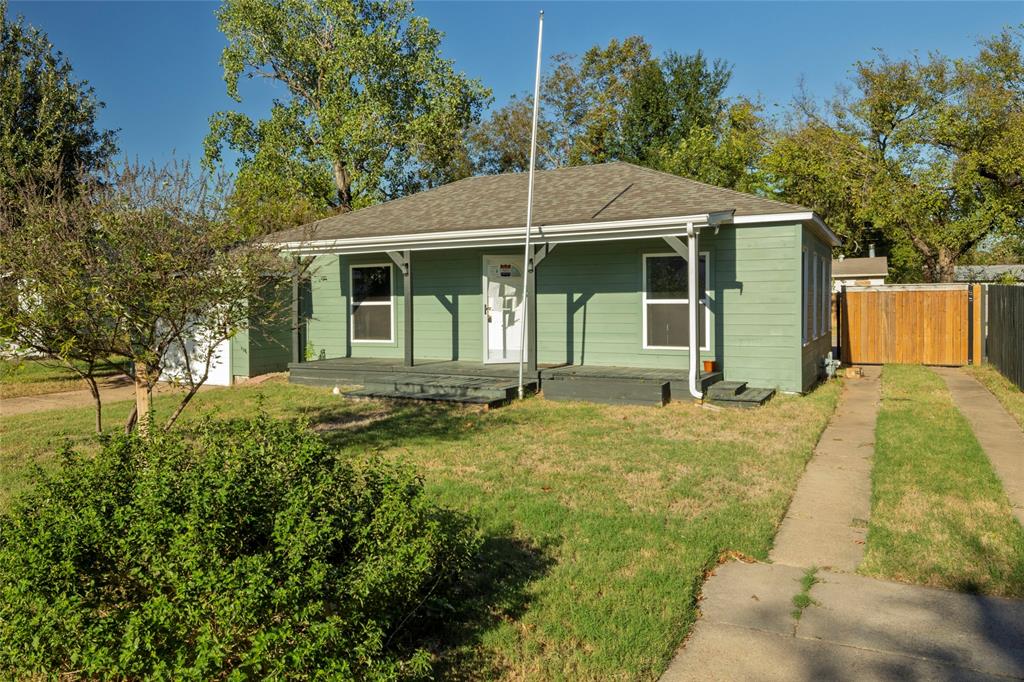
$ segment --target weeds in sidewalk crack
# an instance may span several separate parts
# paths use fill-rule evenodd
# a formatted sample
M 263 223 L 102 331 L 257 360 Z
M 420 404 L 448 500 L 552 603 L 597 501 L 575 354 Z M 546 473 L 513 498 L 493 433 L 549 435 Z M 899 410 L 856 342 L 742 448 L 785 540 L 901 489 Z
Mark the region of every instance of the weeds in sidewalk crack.
M 800 580 L 801 587 L 801 591 L 795 595 L 792 600 L 794 608 L 791 614 L 794 619 L 799 621 L 804 610 L 808 607 L 817 603 L 810 597 L 810 591 L 814 585 L 820 582 L 817 575 L 819 569 L 816 567 L 811 567 L 805 571 Z

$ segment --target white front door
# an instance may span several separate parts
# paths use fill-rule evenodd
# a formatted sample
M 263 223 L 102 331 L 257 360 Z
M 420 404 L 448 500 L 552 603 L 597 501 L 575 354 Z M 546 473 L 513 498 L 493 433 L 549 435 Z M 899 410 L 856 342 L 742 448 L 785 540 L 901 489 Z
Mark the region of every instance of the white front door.
M 484 363 L 510 363 L 519 361 L 522 336 L 523 314 L 523 291 L 524 277 L 522 256 L 484 256 L 484 316 L 485 334 Z

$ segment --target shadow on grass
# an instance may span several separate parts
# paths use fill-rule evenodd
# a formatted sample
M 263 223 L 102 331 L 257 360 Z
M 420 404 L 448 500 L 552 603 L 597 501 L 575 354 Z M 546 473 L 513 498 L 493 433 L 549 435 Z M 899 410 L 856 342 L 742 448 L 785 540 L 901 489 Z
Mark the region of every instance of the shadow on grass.
M 353 411 L 351 403 L 340 403 L 336 406 L 322 407 L 296 413 L 309 421 L 310 425 L 332 446 L 345 448 L 380 449 L 412 441 L 429 441 L 452 442 L 463 439 L 473 432 L 466 427 L 472 427 L 480 417 L 480 413 L 460 407 L 428 403 L 420 404 L 400 404 L 383 405 L 367 402 L 364 409 Z
M 485 530 L 483 540 L 472 568 L 454 588 L 441 619 L 441 627 L 430 632 L 414 634 L 405 646 L 425 647 L 436 655 L 436 678 L 448 680 L 494 679 L 502 676 L 501 662 L 481 645 L 485 634 L 506 622 L 520 619 L 531 604 L 530 584 L 547 574 L 556 561 L 552 558 L 553 540 L 541 544 L 516 536 L 512 527 Z M 427 403 L 354 403 L 346 401 L 337 404 L 304 411 L 300 413 L 328 444 L 343 450 L 379 450 L 412 443 L 455 443 L 475 435 L 478 422 L 486 417 L 484 413 L 462 407 Z
M 539 546 L 507 534 L 486 537 L 477 556 L 474 569 L 458 587 L 453 597 L 453 611 L 432 647 L 437 655 L 437 679 L 454 680 L 495 679 L 502 676 L 501 664 L 480 646 L 484 634 L 505 622 L 520 619 L 531 604 L 529 585 L 545 575 L 555 563 L 551 555 L 551 546 Z

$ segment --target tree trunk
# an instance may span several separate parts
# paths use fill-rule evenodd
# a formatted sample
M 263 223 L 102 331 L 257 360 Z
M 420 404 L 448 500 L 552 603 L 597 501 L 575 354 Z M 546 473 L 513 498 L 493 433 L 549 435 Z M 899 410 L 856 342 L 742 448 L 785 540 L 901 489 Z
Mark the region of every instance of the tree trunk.
M 936 281 L 946 283 L 955 281 L 955 265 L 956 257 L 949 249 L 943 248 L 938 249 L 938 256 L 936 266 Z
M 135 371 L 136 415 L 138 432 L 144 437 L 148 435 L 152 412 L 151 387 L 148 364 L 141 362 L 135 362 Z
M 97 434 L 102 434 L 102 405 L 100 392 L 95 378 L 90 375 L 86 379 L 92 396 L 94 401 L 95 413 L 95 430 Z
M 337 191 L 339 206 L 338 204 L 338 213 L 344 213 L 352 210 L 351 178 L 346 166 L 343 161 L 336 160 L 333 164 L 333 170 Z
M 124 430 L 125 435 L 130 434 L 134 428 L 137 422 L 138 409 L 136 404 L 132 409 L 132 410 L 125 425 Z
M 174 412 L 165 424 L 164 429 L 165 431 L 169 431 L 173 426 L 180 415 L 191 401 L 203 383 L 201 383 L 191 387 L 187 394 L 182 399 Z

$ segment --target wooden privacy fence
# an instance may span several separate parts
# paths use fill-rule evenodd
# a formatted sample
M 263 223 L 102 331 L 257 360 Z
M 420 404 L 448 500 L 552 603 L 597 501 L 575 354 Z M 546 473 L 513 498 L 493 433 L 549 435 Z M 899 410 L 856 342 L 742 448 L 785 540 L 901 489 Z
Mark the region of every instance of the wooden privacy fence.
M 987 345 L 987 356 L 989 361 L 1006 377 L 1024 391 L 1024 286 L 1016 285 L 989 285 L 987 293 L 988 328 Z
M 846 287 L 838 302 L 841 359 L 847 364 L 869 364 L 900 363 L 957 366 L 980 361 L 982 352 L 981 286 L 966 285 L 889 285 L 873 287 Z

